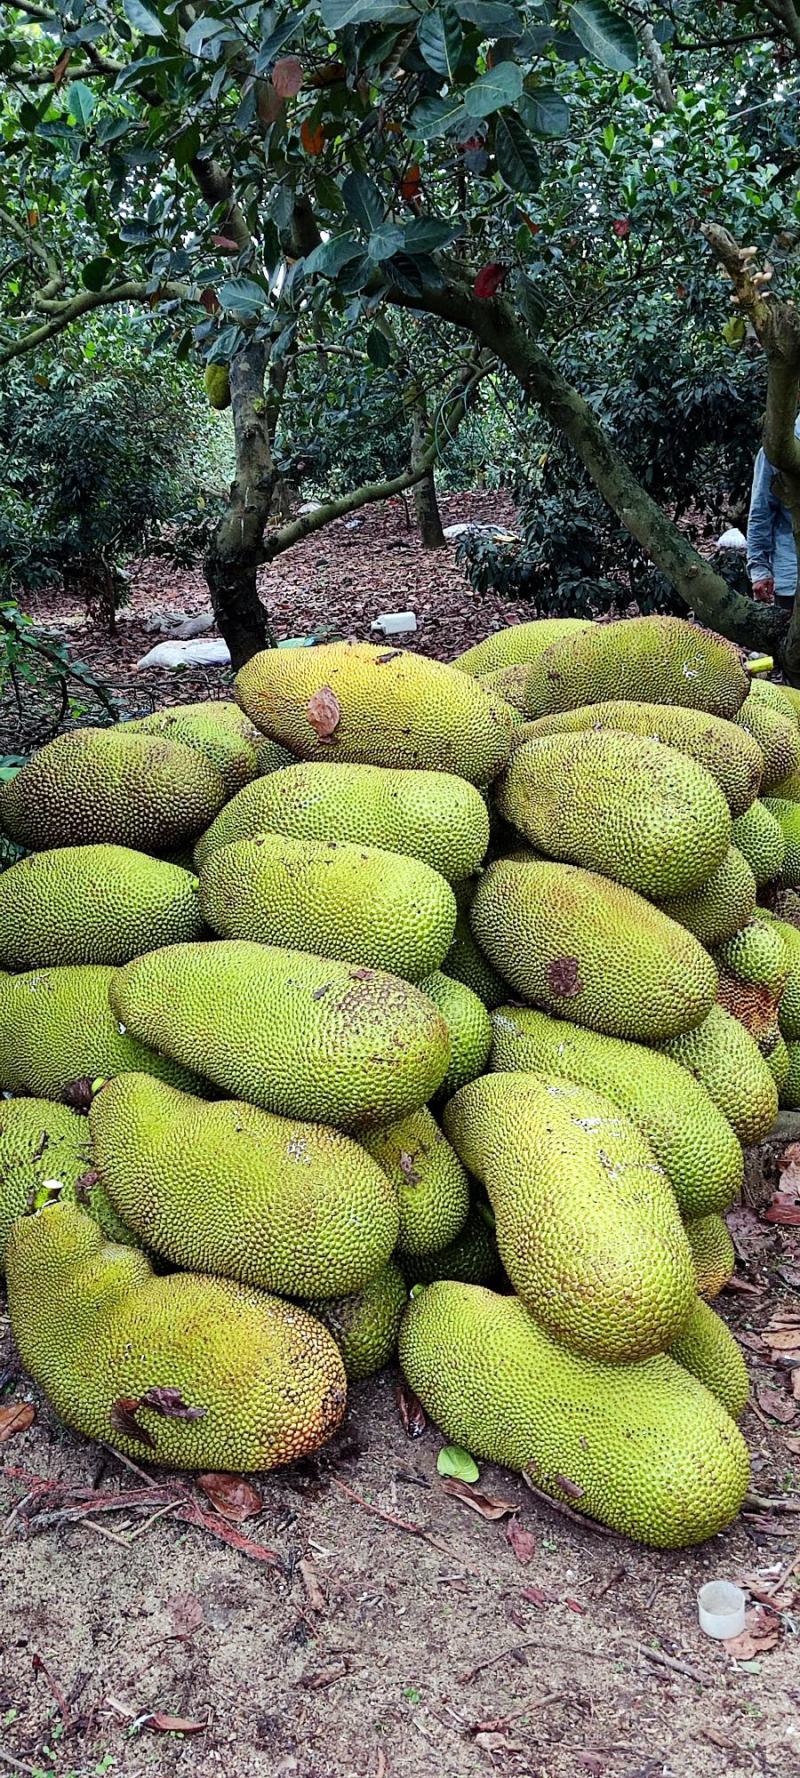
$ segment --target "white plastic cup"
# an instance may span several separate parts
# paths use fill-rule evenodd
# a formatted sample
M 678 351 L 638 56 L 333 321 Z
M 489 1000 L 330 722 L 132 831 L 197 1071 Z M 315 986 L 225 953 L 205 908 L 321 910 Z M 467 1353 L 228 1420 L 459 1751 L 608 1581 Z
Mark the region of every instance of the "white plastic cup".
M 415 613 L 407 611 L 379 615 L 371 624 L 371 629 L 386 636 L 416 632 L 418 626 Z
M 726 1640 L 736 1637 L 745 1630 L 746 1595 L 738 1586 L 726 1581 L 715 1581 L 705 1584 L 697 1594 L 699 1625 L 706 1635 L 715 1639 Z

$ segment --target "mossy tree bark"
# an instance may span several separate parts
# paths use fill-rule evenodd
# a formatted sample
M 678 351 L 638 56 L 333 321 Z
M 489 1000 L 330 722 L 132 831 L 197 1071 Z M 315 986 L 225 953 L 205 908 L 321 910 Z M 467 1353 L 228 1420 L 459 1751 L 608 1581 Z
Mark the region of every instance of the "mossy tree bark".
M 257 571 L 264 559 L 264 534 L 270 513 L 276 477 L 269 434 L 265 395 L 266 349 L 263 342 L 251 341 L 234 359 L 230 368 L 231 398 L 237 470 L 230 488 L 227 509 L 217 528 L 203 564 L 218 628 L 229 646 L 233 668 L 239 669 L 255 652 L 276 645 L 257 588 Z
M 414 484 L 412 492 L 417 525 L 424 550 L 436 550 L 445 547 L 446 542 L 437 500 L 433 466 L 429 464 L 420 480 Z M 420 391 L 415 401 L 412 420 L 411 455 L 411 466 L 415 471 L 422 464 L 430 433 L 430 426 L 424 394 Z

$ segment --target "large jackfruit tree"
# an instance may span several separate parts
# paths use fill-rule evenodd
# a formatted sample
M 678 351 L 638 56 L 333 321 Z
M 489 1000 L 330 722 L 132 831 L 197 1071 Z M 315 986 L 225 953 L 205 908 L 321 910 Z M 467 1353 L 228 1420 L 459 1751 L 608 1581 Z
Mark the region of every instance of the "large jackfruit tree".
M 614 436 L 568 371 L 570 339 L 592 333 L 598 309 L 649 291 L 663 298 L 656 323 L 662 332 L 687 326 L 698 291 L 717 296 L 714 332 L 762 343 L 769 366 L 767 441 L 793 511 L 798 475 L 787 391 L 798 383 L 793 311 L 736 257 L 744 245 L 780 264 L 781 289 L 791 295 L 796 156 L 773 120 L 800 73 L 800 13 L 789 0 L 739 0 L 727 6 L 555 0 L 323 0 L 322 5 L 166 0 L 21 0 L 2 9 L 0 231 L 4 249 L 0 364 L 51 342 L 89 311 L 111 304 L 137 310 L 183 355 L 229 368 L 237 468 L 226 511 L 207 552 L 206 575 L 219 624 L 237 665 L 271 640 L 257 590 L 258 566 L 356 503 L 420 482 L 484 376 L 508 376 L 565 438 L 618 518 L 696 616 L 739 642 L 777 652 L 791 678 L 800 678 L 800 621 L 738 595 L 715 573 L 631 469 Z M 454 346 L 429 434 L 416 438 L 412 468 L 280 525 L 272 520 L 277 473 L 272 436 L 276 406 L 296 355 L 322 339 L 359 333 L 374 364 L 405 356 L 432 330 Z

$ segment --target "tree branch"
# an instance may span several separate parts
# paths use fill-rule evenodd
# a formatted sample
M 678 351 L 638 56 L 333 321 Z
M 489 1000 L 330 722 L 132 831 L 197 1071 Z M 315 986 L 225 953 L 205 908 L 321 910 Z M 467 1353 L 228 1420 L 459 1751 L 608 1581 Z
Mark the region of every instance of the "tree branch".
M 83 291 L 63 303 L 58 314 L 9 344 L 0 348 L 0 367 L 34 350 L 48 339 L 61 333 L 84 314 L 96 308 L 120 303 L 146 300 L 150 294 L 145 282 L 129 281 L 97 292 Z M 175 284 L 166 284 L 160 287 L 158 296 L 170 298 L 185 298 L 189 292 L 186 286 Z
M 669 115 L 675 110 L 676 102 L 663 49 L 657 39 L 652 25 L 648 22 L 642 22 L 638 27 L 638 36 L 643 50 L 651 68 L 654 94 L 664 112 Z
M 782 27 L 784 32 L 794 47 L 796 53 L 800 58 L 800 16 L 792 0 L 763 0 L 767 10 Z

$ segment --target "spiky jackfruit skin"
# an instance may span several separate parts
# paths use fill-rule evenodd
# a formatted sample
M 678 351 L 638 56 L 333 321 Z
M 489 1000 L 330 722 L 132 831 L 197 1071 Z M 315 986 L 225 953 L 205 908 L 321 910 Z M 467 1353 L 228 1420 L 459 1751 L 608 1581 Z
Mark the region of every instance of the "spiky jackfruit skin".
M 773 786 L 795 770 L 800 762 L 800 730 L 793 716 L 783 713 L 758 697 L 755 682 L 750 694 L 735 718 L 735 722 L 749 733 L 758 744 L 763 755 L 763 766 L 760 795 L 764 799 Z
M 788 962 L 788 970 L 778 1006 L 778 1021 L 782 1035 L 788 1043 L 800 1039 L 800 930 L 789 922 L 771 915 L 765 909 L 757 909 L 757 919 L 774 927 L 784 944 Z
M 715 1005 L 702 1023 L 693 1030 L 668 1041 L 663 1047 L 665 1055 L 693 1075 L 735 1132 L 740 1142 L 747 1146 L 760 1141 L 773 1126 L 778 1108 L 774 1081 L 756 1042 L 744 1025 L 722 1005 Z M 709 1208 L 723 1209 L 727 1206 L 720 1204 Z
M 717 1003 L 740 1022 L 756 1043 L 762 1056 L 768 1060 L 781 1036 L 778 1020 L 778 1003 L 772 991 L 764 986 L 747 983 L 731 973 L 721 969 L 719 974 Z
M 442 663 L 407 651 L 359 643 L 331 643 L 310 650 L 267 650 L 253 657 L 240 671 L 235 682 L 236 696 L 248 715 L 265 734 L 287 746 L 299 758 L 448 771 L 478 785 L 495 778 L 508 756 L 513 723 L 509 707 L 469 677 Z M 320 736 L 316 703 L 320 698 L 333 712 Z
M 779 799 L 796 803 L 800 801 L 800 765 L 770 788 L 771 794 Z
M 789 1067 L 784 1067 L 780 1093 L 780 1106 L 785 1109 L 795 1110 L 800 1108 L 800 1041 L 793 1040 L 785 1044 Z
M 166 852 L 196 837 L 214 818 L 227 799 L 223 781 L 208 761 L 186 746 L 156 736 L 127 733 L 125 727 L 85 729 L 62 734 L 42 747 L 11 781 L 0 786 L 0 826 L 19 845 L 31 850 L 97 843 L 116 844 L 144 852 Z
M 517 714 L 519 721 L 515 725 L 515 734 L 519 726 L 523 726 L 527 707 L 527 693 L 528 661 L 477 675 L 479 682 L 485 689 L 502 698 Z
M 786 852 L 786 844 L 780 824 L 761 800 L 756 800 L 746 812 L 733 821 L 732 842 L 749 863 L 759 887 L 779 879 Z
M 459 1235 L 466 1222 L 470 1204 L 469 1180 L 462 1164 L 428 1109 L 422 1108 L 402 1119 L 361 1136 L 362 1145 L 381 1167 L 393 1187 L 399 1211 L 398 1254 L 405 1256 L 427 1253 L 442 1248 Z
M 259 775 L 265 775 L 288 766 L 296 764 L 295 757 L 289 750 L 278 743 L 261 737 L 259 731 L 255 731 L 259 737 L 254 743 Z
M 427 1283 L 439 1279 L 447 1279 L 496 1287 L 502 1282 L 503 1274 L 495 1235 L 477 1204 L 473 1204 L 461 1234 L 446 1247 L 423 1255 L 399 1256 L 399 1263 L 409 1288 L 418 1283 Z
M 785 943 L 776 923 L 767 923 L 756 916 L 730 939 L 716 947 L 715 954 L 719 970 L 736 975 L 743 983 L 766 988 L 777 1002 L 782 993 L 789 969 L 789 959 Z
M 385 1175 L 356 1142 L 326 1126 L 277 1117 L 244 1102 L 206 1103 L 145 1076 L 130 1074 L 107 1083 L 94 1098 L 89 1115 L 96 1168 L 117 1212 L 150 1248 L 177 1267 L 231 1278 L 283 1296 L 345 1296 L 360 1290 L 386 1264 L 397 1240 L 400 1221 L 394 1193 Z
M 206 365 L 203 378 L 206 394 L 210 405 L 213 409 L 221 411 L 231 406 L 231 398 L 229 368 L 226 364 L 213 362 Z
M 91 1219 L 70 1206 L 54 1206 L 15 1223 L 7 1254 L 9 1301 L 14 1334 L 23 1364 L 68 1425 L 137 1459 L 189 1470 L 235 1471 L 268 1469 L 314 1451 L 336 1430 L 345 1409 L 346 1381 L 341 1356 L 328 1331 L 298 1306 L 230 1281 L 183 1272 L 156 1278 L 142 1253 L 107 1243 Z M 139 1403 L 152 1389 L 167 1409 L 176 1401 L 185 1411 L 177 1414 Z M 132 1412 L 142 1436 L 129 1429 Z
M 800 733 L 800 715 L 796 709 L 786 687 L 771 680 L 757 676 L 752 678 L 749 697 L 754 698 L 756 702 L 765 705 L 794 722 Z
M 8 969 L 19 971 L 73 964 L 121 964 L 146 951 L 170 943 L 195 940 L 204 932 L 196 877 L 180 868 L 124 847 L 100 844 L 63 848 L 29 855 L 0 875 L 0 960 Z
M 336 1300 L 309 1301 L 304 1305 L 330 1332 L 341 1354 L 348 1382 L 363 1380 L 381 1370 L 391 1361 L 396 1351 L 400 1323 L 408 1298 L 404 1277 L 398 1265 L 391 1260 L 359 1293 Z
M 779 688 L 783 698 L 791 707 L 799 725 L 800 723 L 800 693 L 796 687 L 786 684 L 782 684 Z
M 463 983 L 438 971 L 421 980 L 420 986 L 433 1001 L 447 1023 L 450 1039 L 450 1062 L 439 1092 L 442 1097 L 450 1096 L 462 1086 L 482 1073 L 486 1065 L 491 1045 L 491 1022 L 487 1009 L 476 993 Z
M 698 1294 L 706 1300 L 716 1298 L 734 1274 L 736 1262 L 735 1246 L 723 1218 L 717 1214 L 686 1221 L 685 1227 L 695 1266 Z
M 749 1380 L 740 1348 L 726 1325 L 704 1300 L 698 1296 L 685 1326 L 671 1349 L 670 1356 L 701 1383 L 721 1404 L 733 1421 L 738 1421 L 745 1409 L 749 1395 Z
M 493 1071 L 554 1075 L 605 1094 L 643 1133 L 673 1188 L 682 1216 L 699 1216 L 728 1208 L 737 1198 L 743 1179 L 742 1150 L 731 1128 L 702 1085 L 693 1080 L 677 1062 L 640 1045 L 604 1036 L 534 1010 L 503 1006 L 492 1015 L 493 1039 L 490 1066 Z
M 764 805 L 777 821 L 785 843 L 784 855 L 778 878 L 780 885 L 789 888 L 800 887 L 800 804 L 776 797 L 769 796 L 764 798 Z
M 462 1089 L 444 1110 L 444 1130 L 464 1163 L 486 1188 L 494 1213 L 499 1254 L 516 1293 L 550 1334 L 572 1350 L 613 1362 L 624 1362 L 669 1347 L 687 1318 L 696 1289 L 692 1258 L 672 1188 L 641 1131 L 605 1095 L 554 1076 L 506 1073 L 486 1076 Z
M 779 1030 L 763 1046 L 763 1054 L 778 1088 L 779 1100 L 786 1095 L 792 1076 L 792 1056 L 788 1045 Z
M 722 862 L 695 891 L 657 901 L 661 911 L 694 934 L 706 946 L 712 946 L 732 937 L 751 918 L 756 906 L 757 886 L 750 866 L 735 846 L 730 846 Z
M 481 677 L 493 671 L 515 667 L 535 660 L 549 647 L 589 628 L 588 621 L 569 618 L 535 620 L 514 625 L 507 625 L 456 656 L 451 665 L 466 673 Z
M 392 971 L 414 982 L 439 968 L 451 944 L 455 928 L 456 902 L 450 885 L 424 862 L 374 847 L 334 841 L 304 840 L 269 832 L 216 850 L 200 870 L 200 905 L 207 924 L 222 937 L 248 939 L 267 944 L 309 950 L 324 956 Z
M 475 937 L 491 963 L 521 997 L 571 1021 L 611 1035 L 655 1043 L 699 1024 L 714 1002 L 718 975 L 709 956 L 692 935 L 628 888 L 575 866 L 512 857 L 494 862 L 482 877 L 472 905 L 471 922 Z
M 519 1301 L 469 1284 L 438 1281 L 414 1296 L 401 1322 L 398 1356 L 407 1381 L 448 1440 L 466 1447 L 477 1456 L 528 1473 L 540 1490 L 616 1531 L 659 1548 L 676 1548 L 702 1542 L 725 1528 L 736 1516 L 749 1484 L 748 1450 L 734 1422 L 708 1390 L 666 1354 L 624 1366 L 592 1361 L 566 1351 L 551 1339 Z
M 227 806 L 198 843 L 194 857 L 201 868 L 217 848 L 270 831 L 304 839 L 373 845 L 422 860 L 453 883 L 479 870 L 489 843 L 489 816 L 485 802 L 475 787 L 447 772 L 395 771 L 373 766 L 296 763 L 245 788 Z
M 511 743 L 514 750 L 529 740 L 556 733 L 617 730 L 649 737 L 692 759 L 712 777 L 725 797 L 734 818 L 744 813 L 758 795 L 763 767 L 763 757 L 757 743 L 741 728 L 727 720 L 699 710 L 619 699 L 545 716 L 528 722 L 515 732 Z
M 187 746 L 204 757 L 223 779 L 228 796 L 232 796 L 247 783 L 256 778 L 260 770 L 255 748 L 261 740 L 260 735 L 236 704 L 227 701 L 206 700 L 188 705 L 168 706 L 146 717 L 125 724 L 126 731 L 158 735 Z
M 452 980 L 462 983 L 477 995 L 488 1010 L 502 1003 L 507 998 L 508 986 L 490 964 L 479 947 L 472 932 L 470 921 L 470 910 L 477 887 L 477 879 L 471 878 L 453 886 L 458 909 L 453 941 L 442 965 L 442 973 Z
M 731 817 L 725 797 L 707 773 L 692 760 L 661 743 L 620 731 L 543 736 L 516 750 L 496 793 L 501 814 L 544 855 L 598 872 L 650 897 L 678 895 L 694 890 L 721 865 L 731 844 Z
M 742 665 L 740 652 L 717 634 L 674 617 L 653 616 L 621 620 L 608 624 L 592 624 L 587 630 L 553 645 L 532 663 L 527 687 L 528 711 L 531 717 L 619 699 L 692 707 L 728 719 L 733 718 L 747 696 L 750 683 Z
M 6 1245 L 15 1219 L 54 1201 L 76 1204 L 87 1212 L 110 1240 L 136 1245 L 136 1238 L 115 1211 L 94 1169 L 87 1121 L 68 1107 L 42 1099 L 20 1098 L 0 1102 L 0 1275 L 4 1274 Z
M 109 992 L 115 1014 L 129 1031 L 188 1069 L 196 1069 L 224 1091 L 278 1114 L 352 1128 L 389 1122 L 426 1103 L 442 1082 L 449 1062 L 449 1038 L 445 1022 L 423 991 L 391 974 L 304 953 L 233 940 L 169 947 L 135 960 L 116 973 Z
M 145 1072 L 188 1091 L 205 1091 L 205 1083 L 192 1070 L 151 1049 L 124 1028 L 110 1005 L 109 990 L 116 973 L 112 966 L 72 965 L 0 978 L 0 1090 L 54 1100 L 67 1099 L 80 1104 L 88 1102 L 88 1088 L 91 1081 L 133 1071 Z

